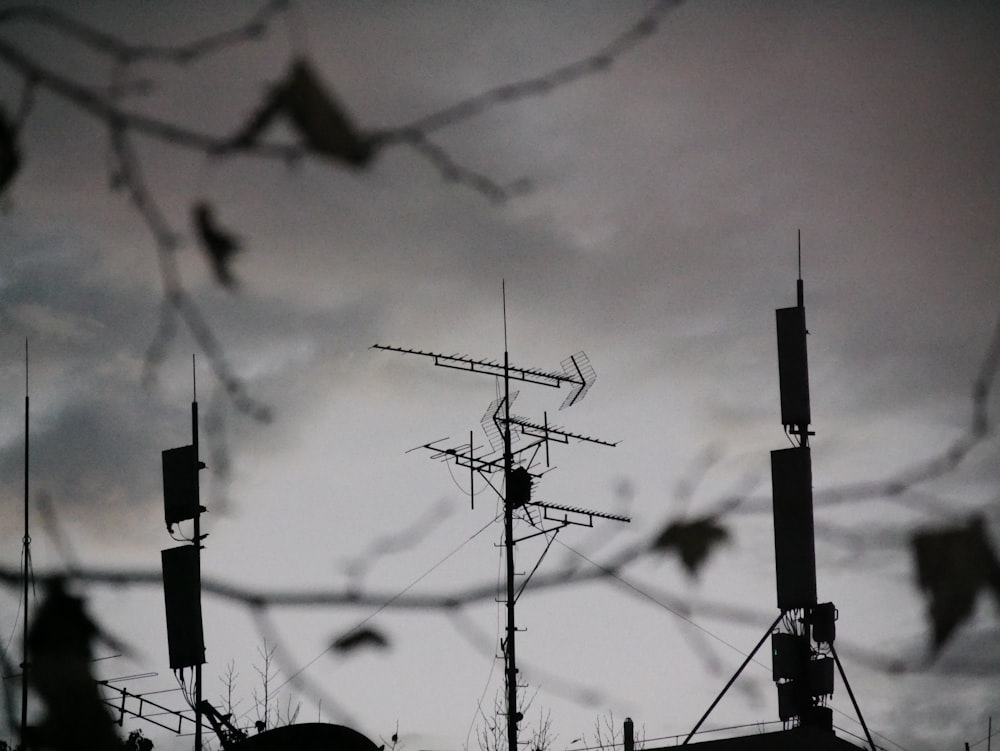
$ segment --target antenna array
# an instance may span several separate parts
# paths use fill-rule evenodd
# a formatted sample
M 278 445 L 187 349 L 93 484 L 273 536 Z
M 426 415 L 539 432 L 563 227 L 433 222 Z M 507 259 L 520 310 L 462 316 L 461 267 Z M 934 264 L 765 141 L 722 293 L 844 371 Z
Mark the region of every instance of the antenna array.
M 596 375 L 585 353 L 579 352 L 562 361 L 562 371 L 515 367 L 509 363 L 506 340 L 506 307 L 504 298 L 504 362 L 473 358 L 458 354 L 449 355 L 402 347 L 374 344 L 373 349 L 430 358 L 435 366 L 492 376 L 502 381 L 502 395 L 490 403 L 480 422 L 491 448 L 477 446 L 470 431 L 468 444 L 446 445 L 447 439 L 436 440 L 416 447 L 430 451 L 432 459 L 454 463 L 470 472 L 470 494 L 474 502 L 474 482 L 476 473 L 483 477 L 504 503 L 504 542 L 507 574 L 506 589 L 507 620 L 505 637 L 501 645 L 505 662 L 507 739 L 508 749 L 517 750 L 518 722 L 523 718 L 517 707 L 516 626 L 514 611 L 516 601 L 531 579 L 530 573 L 515 594 L 514 544 L 541 535 L 554 535 L 567 526 L 592 526 L 596 518 L 625 522 L 631 521 L 625 516 L 533 499 L 533 487 L 546 471 L 535 468 L 540 453 L 544 448 L 544 465 L 549 468 L 549 444 L 574 441 L 609 446 L 617 444 L 549 424 L 547 412 L 540 421 L 512 415 L 511 406 L 518 393 L 510 391 L 511 381 L 556 388 L 569 385 L 570 391 L 559 409 L 578 404 L 593 385 Z M 515 538 L 514 526 L 515 518 L 530 525 L 534 530 Z M 502 491 L 493 483 L 492 477 L 503 472 Z
M 787 726 L 808 726 L 832 733 L 832 710 L 827 703 L 834 692 L 834 665 L 838 669 L 873 751 L 875 746 L 835 649 L 837 609 L 832 602 L 819 603 L 817 597 L 811 464 L 809 437 L 815 434 L 811 430 L 803 280 L 801 276 L 801 236 L 800 232 L 796 306 L 776 310 L 776 316 L 781 422 L 793 446 L 771 452 L 777 603 L 781 612 L 681 745 L 686 745 L 761 647 L 770 639 L 772 651 L 772 676 L 777 688 L 779 717 Z

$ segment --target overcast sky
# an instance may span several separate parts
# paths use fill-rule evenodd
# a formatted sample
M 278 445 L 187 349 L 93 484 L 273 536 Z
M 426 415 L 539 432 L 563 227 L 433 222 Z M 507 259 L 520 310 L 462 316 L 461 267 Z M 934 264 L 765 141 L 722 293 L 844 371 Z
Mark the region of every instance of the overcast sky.
M 143 386 L 145 354 L 156 336 L 162 296 L 154 238 L 123 192 L 110 189 L 108 131 L 79 108 L 39 87 L 21 134 L 22 168 L 4 194 L 0 231 L 0 446 L 2 565 L 16 570 L 22 535 L 24 342 L 30 340 L 32 495 L 32 557 L 39 573 L 75 565 L 155 571 L 170 540 L 163 526 L 159 451 L 189 442 L 193 352 L 206 453 L 204 576 L 268 590 L 365 589 L 385 596 L 449 592 L 496 583 L 502 525 L 487 526 L 497 505 L 480 478 L 472 511 L 466 476 L 411 448 L 442 437 L 465 443 L 497 391 L 492 379 L 433 367 L 431 360 L 370 350 L 373 342 L 500 360 L 505 338 L 501 286 L 506 285 L 506 335 L 512 363 L 554 371 L 571 352 L 587 351 L 598 378 L 583 404 L 556 415 L 563 394 L 523 385 L 515 412 L 621 444 L 556 446 L 539 494 L 554 503 L 632 514 L 623 530 L 610 522 L 561 531 L 537 575 L 647 544 L 668 518 L 711 513 L 733 494 L 750 500 L 724 519 L 732 538 L 692 581 L 673 558 L 646 557 L 624 572 L 633 589 L 613 580 L 530 592 L 518 603 L 518 654 L 536 713 L 551 709 L 556 749 L 566 749 L 601 717 L 632 717 L 648 739 L 687 733 L 776 615 L 768 452 L 788 445 L 780 425 L 773 309 L 794 304 L 799 229 L 809 331 L 820 598 L 839 607 L 838 645 L 865 718 L 889 749 L 957 748 L 985 737 L 988 715 L 1000 718 L 998 601 L 988 599 L 935 661 L 907 542 L 912 531 L 985 514 L 995 547 L 999 542 L 997 438 L 982 441 L 953 472 L 899 496 L 828 503 L 838 488 L 888 480 L 941 454 L 970 427 L 973 384 L 1000 316 L 1000 12 L 992 2 L 843 2 L 688 2 L 659 15 L 660 27 L 617 56 L 610 68 L 488 110 L 430 135 L 456 162 L 504 186 L 523 180 L 529 190 L 502 203 L 443 177 L 425 157 L 405 145 L 388 146 L 362 171 L 311 158 L 294 164 L 251 157 L 218 158 L 136 135 L 137 156 L 148 187 L 180 242 L 176 255 L 182 279 L 251 396 L 274 412 L 268 425 L 241 414 L 220 392 L 207 358 L 182 325 L 156 371 L 156 386 Z M 300 3 L 271 19 L 266 36 L 182 67 L 144 62 L 128 72 L 157 86 L 122 106 L 218 137 L 236 132 L 296 57 L 305 55 L 362 129 L 398 127 L 499 85 L 535 77 L 598 53 L 645 16 L 647 3 L 557 2 Z M 407 750 L 476 748 L 477 702 L 489 713 L 502 692 L 500 609 L 490 596 L 455 613 L 374 607 L 274 609 L 270 618 L 289 655 L 276 682 L 297 671 L 326 697 L 284 686 L 281 701 L 303 702 L 299 719 L 346 722 L 380 743 L 398 729 Z M 159 588 L 87 589 L 97 617 L 135 653 L 97 664 L 101 678 L 158 673 L 120 683 L 136 693 L 172 688 Z M 51 3 L 94 27 L 135 42 L 181 44 L 245 23 L 255 3 Z M 239 713 L 252 721 L 261 636 L 248 610 L 206 595 L 205 697 L 218 703 L 228 662 L 238 666 Z M 76 82 L 107 89 L 108 59 L 24 19 L 0 25 L 0 40 Z M 219 222 L 242 237 L 236 292 L 220 288 L 195 241 L 188 214 L 198 198 L 212 202 Z M 778 704 L 765 651 L 712 716 L 710 727 L 776 720 Z M 389 650 L 323 655 L 330 640 L 366 619 L 392 640 Z M 0 614 L 5 647 L 20 655 L 18 590 L 7 589 Z M 837 679 L 835 725 L 861 734 L 847 692 Z M 24 80 L 4 66 L 0 94 L 6 112 L 17 110 Z M 686 622 L 660 605 L 670 597 L 709 603 Z M 536 541 L 518 546 L 519 570 L 530 571 L 543 547 Z M 165 749 L 189 747 L 152 727 L 133 722 Z M 409 529 L 419 546 L 373 556 Z M 277 124 L 265 137 L 287 143 L 295 133 Z M 351 561 L 372 564 L 351 579 Z

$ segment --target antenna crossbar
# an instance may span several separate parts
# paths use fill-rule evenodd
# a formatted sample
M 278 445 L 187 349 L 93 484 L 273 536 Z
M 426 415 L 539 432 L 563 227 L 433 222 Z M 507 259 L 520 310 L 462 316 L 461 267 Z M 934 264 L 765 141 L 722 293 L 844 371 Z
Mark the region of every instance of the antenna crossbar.
M 600 518 L 627 523 L 631 523 L 631 518 L 627 516 L 623 515 L 606 512 L 590 510 L 577 507 L 556 504 L 545 502 L 539 502 L 529 501 L 524 505 L 530 505 L 543 509 L 544 516 L 545 520 L 572 523 L 574 521 L 564 518 L 556 518 L 548 516 L 548 510 L 558 511 L 586 516 L 590 518 Z M 585 526 L 593 526 L 589 524 Z
M 543 440 L 553 440 L 566 444 L 571 439 L 613 447 L 618 445 L 618 441 L 612 442 L 563 429 L 555 426 L 538 424 L 519 417 L 512 416 L 509 422 L 520 427 L 524 436 L 539 438 Z
M 492 453 L 478 456 L 471 450 L 467 444 L 452 448 L 447 448 L 437 445 L 436 441 L 418 446 L 409 450 L 425 449 L 432 452 L 431 459 L 445 461 L 454 460 L 457 466 L 489 474 L 504 470 L 505 464 L 504 455 Z M 511 451 L 511 458 L 520 456 L 551 440 L 565 444 L 569 444 L 569 439 L 557 435 L 541 436 L 531 435 L 535 440 Z M 594 439 L 590 439 L 594 443 L 613 447 L 618 444 Z M 584 440 L 588 439 L 574 434 L 568 434 L 573 438 Z
M 583 379 L 579 371 L 574 368 L 572 372 L 561 373 L 537 369 L 508 366 L 506 370 L 503 364 L 488 360 L 478 360 L 462 355 L 447 355 L 427 351 L 376 344 L 371 348 L 387 351 L 418 355 L 431 358 L 436 366 L 444 367 L 499 377 L 507 376 L 511 379 L 557 388 L 565 383 L 575 385 L 581 390 L 588 385 Z
M 124 688 L 110 685 L 108 681 L 99 681 L 100 686 L 118 693 L 120 698 L 118 702 L 106 697 L 102 698 L 103 703 L 118 713 L 118 725 L 122 724 L 126 715 L 143 720 L 179 735 L 184 732 L 183 723 L 188 722 L 193 726 L 197 724 L 196 720 L 186 714 L 184 710 L 178 710 L 167 707 L 149 699 L 145 695 L 133 693 Z M 169 725 L 162 721 L 152 718 L 168 716 L 176 718 L 176 726 Z
M 445 448 L 435 445 L 436 441 L 416 447 L 433 451 L 431 458 L 447 462 L 451 460 L 455 461 L 457 466 L 472 469 L 476 471 L 491 473 L 502 470 L 504 466 L 502 456 L 490 458 L 491 454 L 486 454 L 476 457 L 474 448 L 470 448 L 468 444 L 453 448 Z

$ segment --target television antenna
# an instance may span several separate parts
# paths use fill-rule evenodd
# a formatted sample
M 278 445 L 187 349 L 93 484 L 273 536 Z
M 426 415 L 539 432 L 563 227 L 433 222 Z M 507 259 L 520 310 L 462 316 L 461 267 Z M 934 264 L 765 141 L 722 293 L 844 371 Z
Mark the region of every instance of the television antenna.
M 415 448 L 430 451 L 432 460 L 449 461 L 470 471 L 470 497 L 474 506 L 473 483 L 478 472 L 504 503 L 504 546 L 506 554 L 506 632 L 501 646 L 505 664 L 507 737 L 509 751 L 517 751 L 518 722 L 523 718 L 517 707 L 516 627 L 515 605 L 538 565 L 515 592 L 514 547 L 516 543 L 542 535 L 554 537 L 561 529 L 571 525 L 592 527 L 596 518 L 622 522 L 631 521 L 626 516 L 532 499 L 532 486 L 546 471 L 533 468 L 540 452 L 544 449 L 545 467 L 549 468 L 549 448 L 552 443 L 566 444 L 575 441 L 614 447 L 617 443 L 581 434 L 549 424 L 547 411 L 540 422 L 512 415 L 511 405 L 518 392 L 510 392 L 511 380 L 553 388 L 570 387 L 560 409 L 578 404 L 593 385 L 596 376 L 587 356 L 581 352 L 562 360 L 562 371 L 517 367 L 510 363 L 507 343 L 506 320 L 506 302 L 504 293 L 504 353 L 502 362 L 379 344 L 371 345 L 375 349 L 430 358 L 436 366 L 492 376 L 502 380 L 502 395 L 490 404 L 481 421 L 491 447 L 476 446 L 471 430 L 468 444 L 450 445 L 447 438 L 423 444 Z M 514 519 L 528 523 L 534 530 L 515 538 Z M 502 471 L 502 487 L 497 487 L 492 478 Z

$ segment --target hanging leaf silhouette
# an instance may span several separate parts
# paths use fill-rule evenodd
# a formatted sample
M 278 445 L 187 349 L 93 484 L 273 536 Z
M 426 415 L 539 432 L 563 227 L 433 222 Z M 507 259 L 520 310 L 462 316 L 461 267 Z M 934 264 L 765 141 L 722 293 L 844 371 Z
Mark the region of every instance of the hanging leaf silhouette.
M 253 146 L 262 132 L 279 116 L 286 117 L 307 148 L 340 163 L 356 168 L 364 168 L 370 161 L 376 152 L 377 140 L 373 135 L 360 131 L 336 98 L 324 85 L 309 63 L 303 59 L 296 59 L 283 81 L 272 89 L 263 106 L 231 141 L 231 148 L 244 149 Z
M 220 285 L 230 289 L 236 288 L 237 283 L 230 266 L 233 256 L 241 250 L 240 240 L 230 232 L 222 228 L 216 223 L 212 206 L 207 202 L 202 201 L 194 205 L 192 214 L 199 242 L 211 265 L 216 278 Z
M 651 550 L 664 554 L 673 553 L 677 554 L 689 577 L 696 577 L 712 550 L 729 539 L 729 532 L 718 523 L 714 515 L 690 520 L 676 520 L 669 522 L 650 545 Z
M 19 169 L 21 162 L 20 152 L 17 143 L 17 133 L 15 127 L 9 120 L 4 110 L 0 107 L 0 194 L 2 194 Z
M 351 630 L 343 634 L 333 641 L 331 646 L 334 651 L 346 653 L 365 648 L 386 649 L 389 645 L 388 639 L 379 631 L 369 627 L 364 627 Z
M 46 715 L 41 724 L 29 729 L 30 746 L 57 751 L 75 751 L 83 746 L 94 751 L 110 751 L 120 749 L 120 743 L 91 671 L 93 642 L 99 638 L 117 647 L 86 614 L 82 599 L 67 594 L 61 581 L 55 580 L 49 586 L 46 598 L 37 610 L 27 641 L 29 661 L 29 680 L 46 706 Z
M 953 634 L 957 627 L 970 616 L 982 589 L 991 588 L 1000 604 L 1000 563 L 986 536 L 983 517 L 975 516 L 965 526 L 924 531 L 914 534 L 911 543 L 916 563 L 918 583 L 928 601 L 928 613 L 931 621 L 934 651 L 939 651 Z

